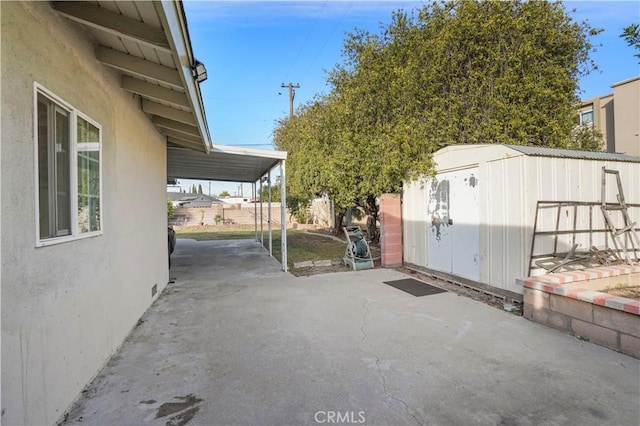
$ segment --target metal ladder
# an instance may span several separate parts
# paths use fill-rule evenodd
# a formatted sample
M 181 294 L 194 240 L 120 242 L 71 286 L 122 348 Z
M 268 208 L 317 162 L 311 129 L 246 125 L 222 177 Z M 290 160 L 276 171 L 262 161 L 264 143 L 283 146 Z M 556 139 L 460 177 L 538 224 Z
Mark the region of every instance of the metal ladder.
M 635 257 L 635 262 L 639 261 L 638 252 L 637 248 L 640 247 L 640 240 L 635 229 L 636 223 L 632 222 L 628 214 L 627 206 L 624 196 L 619 171 L 606 169 L 603 165 L 602 171 L 601 208 L 605 221 L 611 234 L 614 246 L 628 265 L 634 262 L 629 251 L 633 252 L 633 257 Z M 606 187 L 608 174 L 615 175 L 616 179 L 618 193 L 616 194 L 617 203 L 607 203 L 606 196 L 607 192 Z M 611 216 L 612 211 L 621 211 L 624 224 L 621 228 L 617 228 Z

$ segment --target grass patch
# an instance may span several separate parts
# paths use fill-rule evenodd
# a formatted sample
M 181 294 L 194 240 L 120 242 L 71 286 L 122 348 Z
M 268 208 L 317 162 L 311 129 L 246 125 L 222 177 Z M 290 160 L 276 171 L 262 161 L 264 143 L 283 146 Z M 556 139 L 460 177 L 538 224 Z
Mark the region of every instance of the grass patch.
M 294 263 L 306 261 L 317 261 L 329 259 L 334 263 L 339 262 L 344 255 L 346 244 L 343 244 L 330 238 L 294 230 L 287 230 L 288 265 L 289 269 L 293 268 Z M 281 239 L 279 233 L 276 237 L 274 234 L 273 249 L 274 256 L 281 261 Z M 268 245 L 268 240 L 264 242 Z
M 306 261 L 318 261 L 328 259 L 335 263 L 339 262 L 344 255 L 346 244 L 327 237 L 298 230 L 288 229 L 287 234 L 288 258 L 288 268 L 293 271 L 294 263 Z M 178 238 L 188 238 L 200 241 L 210 240 L 255 239 L 255 232 L 253 227 L 204 226 L 200 227 L 176 228 L 176 234 Z M 280 229 L 273 230 L 273 240 L 272 245 L 274 257 L 281 262 L 281 238 Z M 265 232 L 264 244 L 268 249 L 268 232 Z M 305 268 L 300 274 L 308 274 L 310 268 Z M 261 233 L 258 232 L 258 239 Z

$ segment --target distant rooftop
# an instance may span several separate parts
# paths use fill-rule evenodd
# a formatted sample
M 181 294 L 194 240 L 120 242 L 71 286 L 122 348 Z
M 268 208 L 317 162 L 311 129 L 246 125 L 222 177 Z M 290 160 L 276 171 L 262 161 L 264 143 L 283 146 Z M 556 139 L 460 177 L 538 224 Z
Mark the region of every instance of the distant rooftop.
M 190 201 L 195 199 L 201 197 L 212 202 L 222 202 L 219 198 L 211 196 L 204 194 L 199 194 L 187 193 L 175 192 L 167 191 L 167 198 L 171 201 L 176 201 L 180 200 L 185 201 Z

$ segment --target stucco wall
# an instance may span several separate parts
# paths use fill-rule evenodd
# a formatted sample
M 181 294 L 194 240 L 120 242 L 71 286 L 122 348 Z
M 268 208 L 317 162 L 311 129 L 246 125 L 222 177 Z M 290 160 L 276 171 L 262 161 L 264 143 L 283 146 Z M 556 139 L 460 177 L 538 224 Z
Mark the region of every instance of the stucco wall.
M 66 20 L 52 10 L 48 2 L 0 2 L 2 37 L 1 65 L 2 77 L 2 148 L 1 171 L 2 201 L 1 212 L 2 242 L 2 424 L 53 424 L 120 344 L 152 301 L 151 287 L 157 284 L 159 292 L 168 282 L 166 224 L 166 147 L 163 139 L 139 108 L 139 102 L 120 88 L 117 75 L 95 61 L 94 49 L 79 26 Z M 33 100 L 34 80 L 97 122 L 102 126 L 103 148 L 101 161 L 103 185 L 102 213 L 103 235 L 45 247 L 36 248 L 36 181 L 34 169 Z
M 614 86 L 615 112 L 615 145 L 616 152 L 626 153 L 630 155 L 640 156 L 640 77 L 635 78 Z

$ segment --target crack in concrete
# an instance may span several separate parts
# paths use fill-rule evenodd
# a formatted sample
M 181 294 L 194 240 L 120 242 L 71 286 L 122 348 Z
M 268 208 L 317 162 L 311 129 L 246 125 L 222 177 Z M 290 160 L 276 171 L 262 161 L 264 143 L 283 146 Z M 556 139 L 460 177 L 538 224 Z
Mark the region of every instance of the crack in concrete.
M 411 408 L 407 402 L 402 399 L 395 396 L 388 391 L 385 377 L 381 369 L 379 356 L 362 348 L 362 344 L 366 341 L 367 335 L 365 331 L 366 321 L 369 314 L 369 310 L 368 306 L 369 300 L 365 299 L 362 305 L 365 311 L 362 320 L 360 329 L 362 334 L 362 337 L 358 347 L 360 351 L 375 358 L 376 362 L 377 371 L 381 381 L 384 394 L 389 398 L 398 402 L 404 406 L 406 413 L 414 419 L 419 426 L 425 426 L 412 412 Z

